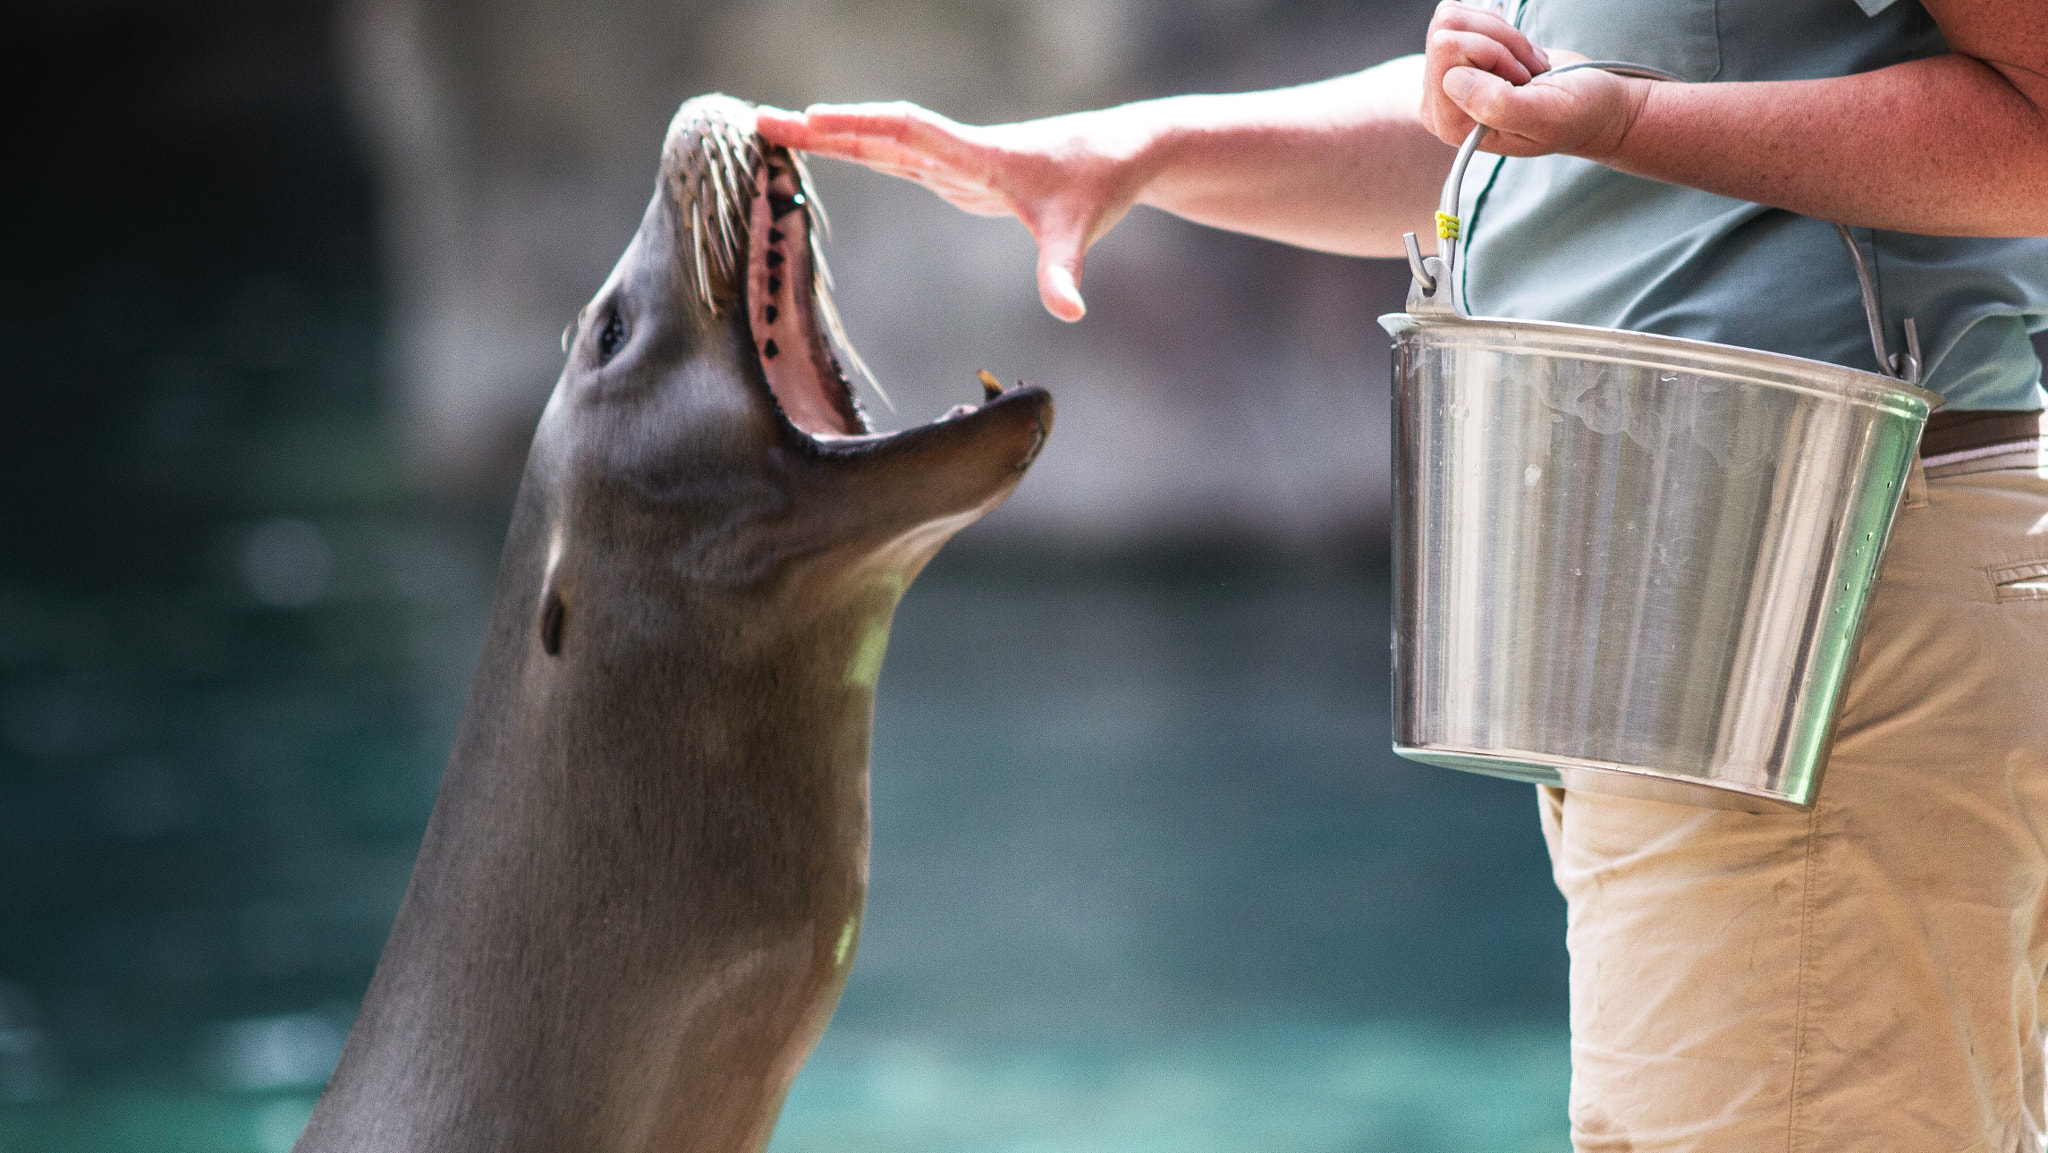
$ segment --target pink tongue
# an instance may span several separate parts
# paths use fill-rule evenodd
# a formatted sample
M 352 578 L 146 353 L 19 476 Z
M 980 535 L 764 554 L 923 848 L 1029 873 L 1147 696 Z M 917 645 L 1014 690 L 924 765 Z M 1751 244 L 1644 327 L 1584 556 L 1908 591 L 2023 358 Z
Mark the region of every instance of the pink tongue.
M 838 371 L 830 360 L 807 295 L 813 275 L 807 212 L 802 207 L 800 187 L 789 167 L 771 160 L 763 195 L 755 196 L 751 210 L 747 296 L 751 330 L 769 385 L 786 415 L 799 429 L 813 436 L 856 435 L 861 432 L 838 398 Z

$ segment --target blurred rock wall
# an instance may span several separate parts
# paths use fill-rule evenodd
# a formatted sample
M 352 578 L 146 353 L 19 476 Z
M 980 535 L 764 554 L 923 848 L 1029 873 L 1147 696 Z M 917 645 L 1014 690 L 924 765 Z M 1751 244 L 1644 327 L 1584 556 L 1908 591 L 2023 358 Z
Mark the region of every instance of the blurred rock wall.
M 1244 89 L 1296 83 L 1367 66 L 1418 47 L 1430 6 L 1422 0 L 751 0 L 619 0 L 599 6 L 556 0 L 347 0 L 342 41 L 359 117 L 381 173 L 402 439 L 426 484 L 448 495 L 497 496 L 516 478 L 532 423 L 561 367 L 558 334 L 606 275 L 645 208 L 665 123 L 681 99 L 714 89 L 795 108 L 814 101 L 909 98 L 973 123 L 1027 117 L 1182 91 Z M 1339 258 L 1226 235 L 1141 209 L 1094 251 L 1084 285 L 1092 313 L 1079 327 L 1056 323 L 1037 306 L 1030 239 L 1017 223 L 965 217 L 918 188 L 839 164 L 819 163 L 818 179 L 836 226 L 831 255 L 850 332 L 895 403 L 864 399 L 885 428 L 921 422 L 977 394 L 974 369 L 1049 386 L 1059 399 L 1059 428 L 1032 479 L 984 533 L 1109 548 L 1236 538 L 1309 546 L 1381 530 L 1387 505 L 1386 343 L 1373 317 L 1399 305 L 1406 277 L 1399 264 Z

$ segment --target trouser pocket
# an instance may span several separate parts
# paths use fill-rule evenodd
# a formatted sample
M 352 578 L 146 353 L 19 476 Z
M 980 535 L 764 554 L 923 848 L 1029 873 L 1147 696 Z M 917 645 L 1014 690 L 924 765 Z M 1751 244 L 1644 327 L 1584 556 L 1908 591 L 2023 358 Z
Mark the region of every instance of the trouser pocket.
M 1992 567 L 1986 570 L 1993 584 L 1996 601 L 2004 602 L 2048 600 L 2048 561 L 2032 561 Z

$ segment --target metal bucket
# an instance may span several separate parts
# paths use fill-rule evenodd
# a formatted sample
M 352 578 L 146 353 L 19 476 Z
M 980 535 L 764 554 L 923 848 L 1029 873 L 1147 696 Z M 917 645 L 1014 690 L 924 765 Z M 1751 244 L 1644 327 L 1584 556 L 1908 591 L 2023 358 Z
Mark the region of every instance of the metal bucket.
M 1753 810 L 1810 806 L 1819 786 L 1832 724 L 1881 557 L 1934 395 L 1916 387 L 1918 353 L 1887 357 L 1868 275 L 1862 275 L 1877 355 L 1898 377 L 1706 342 L 1564 324 L 1467 318 L 1452 297 L 1455 245 L 1424 261 L 1408 239 L 1416 280 L 1407 312 L 1381 319 L 1395 339 L 1395 752 L 1418 761 L 1566 788 Z M 1484 129 L 1468 140 L 1445 194 L 1445 215 L 1456 213 L 1458 180 Z

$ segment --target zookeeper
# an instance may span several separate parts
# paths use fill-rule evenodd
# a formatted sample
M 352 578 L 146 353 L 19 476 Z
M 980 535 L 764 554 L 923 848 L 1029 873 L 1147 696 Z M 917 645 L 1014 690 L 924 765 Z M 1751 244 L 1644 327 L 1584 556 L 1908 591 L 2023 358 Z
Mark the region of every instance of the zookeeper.
M 970 213 L 1018 216 L 1038 240 L 1040 296 L 1057 317 L 1080 319 L 1083 254 L 1136 203 L 1202 223 L 1340 254 L 1398 257 L 1404 230 L 1427 236 L 1453 151 L 1478 119 L 1495 130 L 1474 167 L 1460 212 L 1472 234 L 1465 288 L 1474 314 L 1573 322 L 1717 341 L 1876 370 L 1854 278 L 1828 220 L 1848 223 L 1875 260 L 1889 330 L 1917 318 L 1928 387 L 1943 394 L 1877 585 L 1819 801 L 1813 812 L 1762 816 L 1543 789 L 1540 816 L 1569 913 L 1573 1140 L 1580 1151 L 1857 1151 L 1915 1153 L 2041 1151 L 2048 1122 L 2043 1056 L 2048 986 L 2048 442 L 2041 437 L 2041 369 L 2027 338 L 2048 318 L 2048 0 L 1526 0 L 1509 16 L 1447 2 L 1436 11 L 1424 54 L 1286 91 L 1178 97 L 1016 124 L 973 128 L 908 104 L 828 106 L 761 117 L 770 139 L 916 180 Z M 1633 61 L 1677 73 L 1685 83 L 1652 83 L 1585 69 L 1547 80 L 1549 66 L 1585 57 Z

